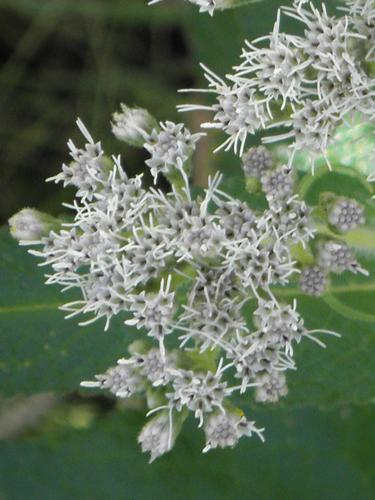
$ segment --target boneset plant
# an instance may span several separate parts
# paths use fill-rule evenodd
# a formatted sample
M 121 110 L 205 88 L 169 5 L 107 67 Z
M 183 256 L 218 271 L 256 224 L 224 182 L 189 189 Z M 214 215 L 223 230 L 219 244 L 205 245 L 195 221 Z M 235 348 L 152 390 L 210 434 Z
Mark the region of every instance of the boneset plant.
M 129 179 L 119 157 L 106 154 L 79 119 L 77 123 L 86 142 L 82 148 L 68 141 L 71 159 L 51 181 L 76 188 L 75 200 L 69 205 L 73 220 L 63 221 L 32 209 L 24 209 L 10 219 L 11 232 L 23 245 L 37 245 L 31 251 L 48 267 L 47 284 L 59 284 L 63 290 L 78 289 L 81 297 L 62 306 L 68 317 L 84 316 L 81 326 L 103 318 L 106 330 L 115 315 L 126 313 L 125 324 L 139 329 L 139 338 L 129 346 L 129 355 L 91 381 L 82 381 L 81 386 L 105 389 L 121 399 L 144 393 L 150 418 L 138 437 L 142 448 L 153 460 L 171 449 L 186 417 L 191 413 L 205 433 L 206 444 L 203 451 L 235 445 L 241 437 L 255 434 L 263 440 L 264 430 L 247 418 L 239 406 L 254 394 L 257 402 L 274 403 L 288 394 L 286 370 L 295 370 L 294 352 L 300 342 L 307 339 L 325 347 L 320 334 L 340 336 L 337 332 L 309 328 L 310 317 L 301 318 L 296 299 L 288 301 L 281 291 L 294 282 L 302 293 L 315 297 L 324 294 L 330 285 L 330 274 L 353 273 L 368 274 L 357 259 L 349 234 L 366 222 L 365 205 L 349 197 L 323 191 L 316 206 L 309 205 L 298 195 L 299 173 L 295 165 L 303 162 L 313 174 L 314 167 L 334 169 L 326 150 L 335 143 L 340 126 L 372 122 L 375 116 L 374 83 L 372 72 L 375 12 L 374 1 L 348 1 L 339 18 L 328 16 L 324 4 L 319 8 L 301 1 L 280 10 L 272 34 L 246 44 L 241 62 L 225 80 L 204 68 L 215 103 L 182 106 L 181 111 L 212 110 L 212 119 L 201 127 L 220 129 L 228 136 L 218 149 L 231 149 L 240 156 L 243 172 L 242 182 L 249 195 L 241 200 L 226 193 L 222 173 L 211 177 L 205 190 L 192 189 L 190 178 L 194 161 L 193 154 L 203 133 L 191 133 L 183 124 L 159 123 L 146 110 L 124 106 L 113 116 L 112 131 L 119 140 L 148 152 L 146 163 L 155 181 L 163 175 L 171 184 L 168 193 L 154 187 L 146 189 L 140 176 Z M 304 37 L 280 32 L 281 15 L 291 16 L 304 24 Z M 246 148 L 248 137 L 263 131 L 262 145 Z M 204 10 L 213 10 L 217 2 L 195 2 Z M 275 140 L 284 146 L 265 146 Z M 255 208 L 250 201 L 261 200 Z

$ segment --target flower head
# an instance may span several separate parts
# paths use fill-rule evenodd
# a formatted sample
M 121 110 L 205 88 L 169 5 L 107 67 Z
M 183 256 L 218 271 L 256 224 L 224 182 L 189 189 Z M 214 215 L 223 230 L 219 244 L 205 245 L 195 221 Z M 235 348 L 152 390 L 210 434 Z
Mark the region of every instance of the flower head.
M 365 222 L 364 213 L 364 207 L 354 199 L 344 198 L 339 198 L 333 203 L 328 212 L 328 222 L 340 232 L 346 232 L 354 229 Z
M 9 219 L 10 230 L 13 237 L 18 240 L 27 242 L 38 241 L 43 237 L 46 237 L 53 229 L 57 229 L 59 227 L 60 223 L 51 216 L 30 208 L 24 208 Z
M 154 461 L 154 460 L 172 449 L 176 436 L 173 430 L 172 423 L 169 416 L 165 411 L 156 416 L 145 425 L 138 436 L 138 441 L 141 446 L 142 452 L 150 452 L 150 463 Z
M 160 129 L 154 128 L 144 143 L 145 149 L 150 153 L 151 157 L 146 162 L 150 169 L 155 181 L 160 173 L 167 174 L 176 169 L 181 169 L 184 163 L 190 159 L 195 149 L 195 145 L 203 134 L 191 134 L 189 130 L 185 128 L 183 124 L 176 124 L 169 121 L 165 123 L 160 123 Z
M 223 414 L 219 413 L 209 418 L 204 428 L 206 436 L 206 445 L 203 451 L 205 453 L 212 449 L 219 448 L 234 447 L 242 436 L 251 436 L 254 432 L 263 442 L 264 440 L 262 433 L 264 429 L 257 429 L 254 422 L 247 421 L 244 416 L 239 416 L 235 414 L 227 413 Z
M 303 268 L 300 277 L 299 284 L 301 291 L 309 295 L 320 296 L 326 291 L 328 283 L 327 276 L 327 272 L 321 267 L 317 265 L 312 266 L 307 266 Z

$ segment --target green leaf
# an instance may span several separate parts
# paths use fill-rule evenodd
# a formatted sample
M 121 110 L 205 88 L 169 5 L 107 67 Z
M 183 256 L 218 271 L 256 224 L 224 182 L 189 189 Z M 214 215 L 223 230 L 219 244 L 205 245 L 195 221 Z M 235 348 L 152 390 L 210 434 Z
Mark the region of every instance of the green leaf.
M 342 124 L 338 129 L 333 143 L 327 148 L 326 155 L 332 165 L 340 166 L 344 169 L 348 167 L 354 167 L 356 172 L 360 172 L 366 176 L 370 174 L 373 169 L 373 165 L 369 158 L 373 158 L 373 154 L 375 146 L 375 129 L 373 125 L 364 121 L 360 114 L 353 118 L 351 122 Z M 308 172 L 311 168 L 311 163 L 306 157 L 306 152 L 303 151 L 296 154 L 294 160 L 294 165 L 299 171 Z M 282 161 L 287 161 L 289 151 L 284 143 L 274 149 L 279 152 L 279 156 Z M 322 155 L 315 159 L 315 168 L 323 167 L 326 172 L 326 160 Z M 351 172 L 347 172 L 349 176 Z
M 315 394 L 317 403 L 328 405 L 333 402 L 358 401 L 356 402 L 375 401 L 375 378 L 371 367 L 375 348 L 375 315 L 373 306 L 375 299 L 375 260 L 374 255 L 375 246 L 373 217 L 368 212 L 369 225 L 342 237 L 357 251 L 357 258 L 370 273 L 368 277 L 346 273 L 339 276 L 331 275 L 330 291 L 319 300 L 304 296 L 297 291 L 285 290 L 284 294 L 296 297 L 306 324 L 310 328 L 323 328 L 339 332 L 343 337 L 339 340 L 328 337 L 326 342 L 328 347 L 320 356 L 319 368 L 313 366 L 319 361 L 310 353 L 304 357 L 305 345 L 298 349 L 297 362 L 301 355 L 303 360 L 299 365 L 299 374 L 294 374 L 290 377 L 294 391 L 294 397 L 303 399 L 304 388 L 302 384 L 303 380 L 310 385 L 309 398 L 313 399 Z M 343 168 L 334 165 L 334 172 L 328 172 L 326 168 L 319 171 L 314 177 L 306 176 L 300 185 L 300 193 L 310 203 L 317 203 L 320 192 L 328 191 L 354 198 L 365 205 L 370 203 L 371 190 L 363 177 L 352 167 L 357 165 L 356 156 L 352 156 L 354 162 Z
M 369 500 L 374 498 L 375 476 L 373 453 L 375 442 L 374 426 L 375 408 L 348 408 L 339 412 L 320 412 L 313 410 L 293 411 L 265 409 L 250 416 L 261 426 L 266 426 L 266 443 L 261 443 L 257 437 L 243 438 L 235 449 L 217 450 L 202 456 L 201 451 L 204 445 L 203 432 L 196 430 L 196 422 L 192 422 L 182 431 L 172 452 L 148 466 L 148 456 L 141 454 L 135 439 L 143 421 L 136 413 L 117 414 L 97 419 L 91 428 L 83 430 L 69 428 L 16 442 L 3 443 L 0 453 L 1 468 L 0 497 L 14 500 L 35 499 L 65 500 L 69 498 L 93 500 L 106 498 L 140 500 L 156 499 L 207 500 L 247 499 L 268 500 L 274 498 L 281 500 L 354 499 Z

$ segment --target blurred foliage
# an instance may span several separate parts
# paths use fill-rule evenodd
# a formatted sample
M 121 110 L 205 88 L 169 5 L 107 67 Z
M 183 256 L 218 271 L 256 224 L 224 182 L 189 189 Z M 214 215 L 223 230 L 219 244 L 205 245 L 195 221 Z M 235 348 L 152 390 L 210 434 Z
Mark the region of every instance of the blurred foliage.
M 147 457 L 139 452 L 136 440 L 141 424 L 138 413 L 108 413 L 84 428 L 77 424 L 77 416 L 58 432 L 50 430 L 41 436 L 30 436 L 24 441 L 5 443 L 0 452 L 2 477 L 0 481 L 0 496 L 13 500 L 64 500 L 68 499 L 91 500 L 111 499 L 150 500 L 157 498 L 164 500 L 233 500 L 237 499 L 276 500 L 369 500 L 373 499 L 375 471 L 373 457 L 375 442 L 374 422 L 375 412 L 373 408 L 346 408 L 340 411 L 326 412 L 307 410 L 281 411 L 275 408 L 256 412 L 253 416 L 267 425 L 267 441 L 265 445 L 255 438 L 244 440 L 234 449 L 221 450 L 202 455 L 201 450 L 204 444 L 203 433 L 197 431 L 193 422 L 184 429 L 173 451 L 152 464 L 147 464 Z M 81 410 L 81 423 L 84 418 L 84 410 Z
M 135 413 L 123 413 L 110 398 L 70 396 L 81 380 L 105 369 L 124 353 L 135 334 L 119 320 L 104 334 L 101 322 L 81 329 L 74 319 L 65 322 L 57 307 L 63 299 L 56 289 L 42 285 L 42 272 L 23 248 L 17 248 L 4 229 L 0 234 L 0 338 L 3 347 L 0 362 L 3 397 L 26 396 L 53 389 L 61 399 L 57 407 L 16 440 L 3 443 L 0 452 L 0 499 L 100 499 L 105 498 L 148 499 L 246 499 L 371 499 L 375 493 L 374 447 L 375 383 L 373 375 L 374 331 L 374 283 L 359 276 L 352 280 L 350 290 L 341 278 L 333 283 L 332 293 L 323 300 L 300 299 L 301 312 L 310 318 L 309 328 L 322 326 L 343 332 L 343 339 L 326 338 L 327 352 L 309 342 L 297 347 L 298 372 L 290 375 L 291 393 L 284 403 L 271 409 L 248 403 L 249 416 L 266 428 L 267 444 L 244 439 L 235 450 L 216 451 L 202 457 L 203 436 L 190 426 L 184 430 L 173 452 L 149 467 L 135 440 L 145 418 Z M 44 181 L 67 159 L 65 143 L 68 136 L 79 142 L 73 120 L 79 115 L 108 151 L 123 154 L 125 167 L 132 174 L 143 171 L 143 153 L 114 142 L 108 129 L 111 115 L 121 101 L 147 108 L 159 119 L 184 119 L 194 131 L 202 119 L 197 114 L 178 116 L 174 105 L 202 98 L 176 93 L 179 88 L 203 86 L 199 61 L 224 75 L 238 59 L 243 41 L 270 32 L 280 0 L 269 0 L 209 16 L 199 14 L 197 8 L 180 0 L 168 0 L 150 8 L 144 0 L 0 0 L 1 45 L 0 100 L 2 115 L 0 126 L 0 223 L 25 205 L 60 214 L 60 203 L 72 194 Z M 197 155 L 197 179 L 202 183 L 207 172 L 220 166 L 226 173 L 226 186 L 231 193 L 246 196 L 238 163 L 230 154 L 208 155 L 213 146 L 206 141 Z M 342 189 L 368 196 L 360 182 L 340 171 L 330 179 L 332 190 Z M 373 230 L 361 251 L 361 262 L 375 271 L 373 257 Z M 313 182 L 302 185 L 306 197 L 314 200 L 317 186 L 328 179 L 318 175 Z M 296 290 L 285 289 L 285 299 L 295 296 Z M 317 410 L 316 406 L 332 408 L 329 412 Z M 0 411 L 9 400 L 0 401 Z M 212 134 L 208 141 L 219 141 Z
M 79 2 L 68 0 L 7 1 L 1 0 L 0 5 L 2 60 L 0 71 L 0 106 L 2 110 L 1 140 L 0 217 L 3 221 L 22 206 L 37 206 L 58 212 L 62 196 L 61 189 L 43 183 L 45 178 L 58 171 L 60 165 L 67 157 L 65 144 L 68 137 L 79 137 L 73 120 L 80 115 L 97 137 L 103 139 L 107 147 L 114 147 L 109 131 L 110 114 L 118 108 L 120 102 L 137 103 L 149 108 L 161 119 L 176 115 L 177 88 L 191 83 L 191 65 L 182 32 L 177 22 L 178 10 L 148 9 L 142 0 L 112 1 L 84 0 Z M 131 150 L 127 155 L 127 164 L 133 172 L 142 168 L 142 154 Z

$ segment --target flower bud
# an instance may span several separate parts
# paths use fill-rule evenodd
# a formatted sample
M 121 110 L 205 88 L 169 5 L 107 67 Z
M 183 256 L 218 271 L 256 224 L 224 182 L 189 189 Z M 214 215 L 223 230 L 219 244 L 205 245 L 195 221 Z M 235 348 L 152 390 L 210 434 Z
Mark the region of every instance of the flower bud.
M 51 230 L 57 229 L 60 224 L 57 219 L 49 215 L 34 209 L 28 208 L 24 208 L 9 219 L 10 231 L 12 236 L 19 241 L 38 241 L 43 237 L 48 235 Z
M 364 207 L 354 199 L 341 197 L 336 200 L 328 210 L 328 221 L 336 230 L 342 233 L 352 230 L 365 223 L 364 211 Z
M 168 412 L 163 411 L 147 423 L 142 429 L 138 437 L 138 442 L 141 446 L 143 452 L 150 452 L 150 463 L 156 459 L 169 451 L 173 448 L 176 438 L 186 417 L 184 414 L 177 415 L 172 419 Z
M 243 154 L 241 158 L 242 162 L 242 166 L 245 176 L 250 177 L 254 177 L 259 179 L 273 167 L 273 160 L 271 155 L 267 148 L 263 146 L 259 146 L 257 147 L 252 147 L 246 151 L 244 155 Z
M 339 241 L 329 240 L 320 245 L 318 256 L 320 266 L 331 272 L 337 273 L 339 274 L 348 271 L 355 273 L 359 272 L 366 275 L 369 273 L 360 266 L 355 257 L 353 249 L 349 247 L 346 243 Z
M 116 138 L 123 141 L 132 146 L 142 147 L 147 137 L 151 132 L 155 128 L 158 126 L 156 120 L 151 116 L 147 110 L 140 108 L 131 108 L 121 103 L 121 108 L 122 112 L 113 113 L 112 131 Z
M 124 399 L 130 397 L 143 388 L 143 384 L 144 382 L 141 375 L 136 367 L 131 366 L 121 363 L 122 360 L 119 360 L 117 366 L 111 367 L 105 373 L 95 376 L 95 381 L 82 381 L 80 385 L 83 387 L 94 388 L 107 389 L 118 397 Z
M 287 387 L 285 374 L 279 370 L 273 370 L 271 371 L 262 373 L 256 377 L 256 383 L 260 384 L 256 388 L 256 401 L 264 403 L 274 403 L 279 401 L 280 397 L 286 396 L 288 392 L 288 387 Z
M 301 273 L 299 282 L 299 286 L 302 292 L 310 295 L 317 296 L 321 296 L 326 290 L 328 285 L 328 281 L 326 273 L 324 269 L 317 265 L 312 266 L 307 266 L 303 268 Z

